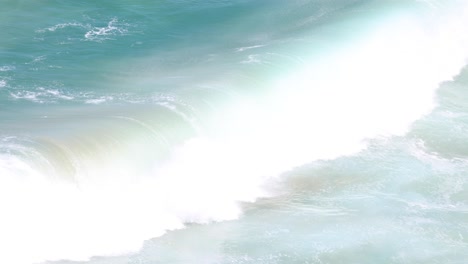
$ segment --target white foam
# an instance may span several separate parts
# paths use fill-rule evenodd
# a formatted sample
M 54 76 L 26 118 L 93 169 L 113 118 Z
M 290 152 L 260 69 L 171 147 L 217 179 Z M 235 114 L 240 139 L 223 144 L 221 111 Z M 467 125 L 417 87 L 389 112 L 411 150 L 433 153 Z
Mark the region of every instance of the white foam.
M 85 37 L 87 40 L 96 41 L 100 41 L 110 38 L 107 36 L 122 35 L 124 34 L 128 31 L 125 28 L 117 26 L 118 22 L 119 21 L 115 18 L 108 22 L 108 23 L 106 27 L 94 27 L 85 33 Z
M 15 99 L 24 99 L 35 102 L 39 102 L 39 103 L 43 102 L 42 100 L 38 99 L 38 93 L 30 91 L 19 91 L 21 92 L 10 93 L 11 97 L 12 97 Z
M 54 31 L 58 30 L 70 27 L 81 28 L 87 28 L 91 27 L 89 25 L 73 22 L 69 23 L 60 23 L 58 24 L 47 28 L 36 30 L 37 33 L 52 32 L 56 32 Z
M 264 45 L 252 45 L 254 46 L 249 46 L 237 48 L 236 51 L 238 52 L 242 52 L 247 50 L 260 48 L 266 46 Z
M 0 80 L 0 88 L 2 88 L 6 86 L 7 84 L 8 83 L 4 80 Z
M 88 104 L 101 104 L 106 102 L 114 100 L 112 96 L 102 96 L 102 97 L 90 99 L 85 100 L 85 103 Z
M 128 31 L 126 27 L 129 25 L 123 23 L 119 23 L 118 18 L 113 18 L 108 22 L 107 26 L 103 27 L 99 27 L 86 23 L 71 22 L 67 23 L 60 23 L 53 26 L 41 29 L 36 30 L 36 33 L 42 33 L 55 32 L 58 30 L 62 30 L 68 28 L 76 28 L 87 31 L 84 35 L 85 40 L 101 42 L 110 38 L 110 36 L 125 35 Z M 61 44 L 65 44 L 68 42 L 64 42 Z
M 21 99 L 30 101 L 38 103 L 55 102 L 58 100 L 56 99 L 65 100 L 73 100 L 75 96 L 68 95 L 63 92 L 56 89 L 47 89 L 42 87 L 38 87 L 35 91 L 23 91 L 11 92 L 10 95 L 15 99 Z
M 44 92 L 44 94 L 49 95 L 56 98 L 66 100 L 73 100 L 74 98 L 73 96 L 67 95 L 63 93 L 63 92 L 56 89 L 50 89 L 40 88 L 38 89 Z
M 241 61 L 241 63 L 246 64 L 260 64 L 263 62 L 259 59 L 260 55 L 258 54 L 251 54 L 249 55 L 248 55 L 246 60 Z
M 2 72 L 11 71 L 15 69 L 15 67 L 13 66 L 1 66 L 0 68 L 0 72 Z

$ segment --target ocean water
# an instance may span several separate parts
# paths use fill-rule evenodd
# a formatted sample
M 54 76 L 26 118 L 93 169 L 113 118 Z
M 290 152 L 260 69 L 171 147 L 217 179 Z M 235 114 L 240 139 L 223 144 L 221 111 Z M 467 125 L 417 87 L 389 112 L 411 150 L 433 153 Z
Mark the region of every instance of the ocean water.
M 468 263 L 468 51 L 468 2 L 463 0 L 275 0 L 39 1 L 1 0 L 0 15 L 0 263 L 19 264 L 266 263 Z

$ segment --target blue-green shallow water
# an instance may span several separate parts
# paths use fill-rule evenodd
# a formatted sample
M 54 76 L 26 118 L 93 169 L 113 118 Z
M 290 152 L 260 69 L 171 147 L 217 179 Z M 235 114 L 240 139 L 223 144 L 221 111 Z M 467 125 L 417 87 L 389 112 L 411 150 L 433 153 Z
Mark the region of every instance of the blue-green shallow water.
M 465 263 L 468 258 L 467 128 L 468 44 L 468 7 L 464 1 L 227 1 L 74 1 L 3 1 L 0 13 L 0 243 L 0 262 L 10 263 L 412 263 Z

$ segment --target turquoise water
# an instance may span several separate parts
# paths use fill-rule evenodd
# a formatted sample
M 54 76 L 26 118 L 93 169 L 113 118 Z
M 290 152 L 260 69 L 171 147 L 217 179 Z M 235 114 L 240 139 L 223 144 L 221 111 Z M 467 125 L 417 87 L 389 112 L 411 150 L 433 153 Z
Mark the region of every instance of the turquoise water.
M 468 4 L 464 1 L 308 0 L 286 1 L 241 0 L 103 1 L 3 1 L 0 11 L 0 211 L 0 262 L 16 264 L 45 263 L 49 264 L 182 263 L 465 263 L 468 258 L 468 67 Z

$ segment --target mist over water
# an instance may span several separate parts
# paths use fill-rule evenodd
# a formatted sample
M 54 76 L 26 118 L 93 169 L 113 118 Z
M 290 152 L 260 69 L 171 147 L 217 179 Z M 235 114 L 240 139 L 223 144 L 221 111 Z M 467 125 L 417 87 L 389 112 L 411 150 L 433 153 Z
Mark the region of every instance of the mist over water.
M 297 263 L 463 263 L 468 253 L 467 135 L 466 102 L 468 43 L 468 4 L 459 1 L 246 1 L 168 1 L 131 3 L 124 1 L 27 3 L 6 1 L 0 13 L 0 194 L 0 261 L 7 263 Z

